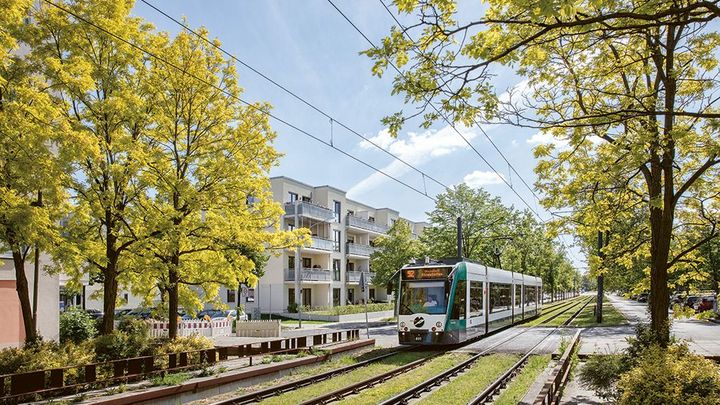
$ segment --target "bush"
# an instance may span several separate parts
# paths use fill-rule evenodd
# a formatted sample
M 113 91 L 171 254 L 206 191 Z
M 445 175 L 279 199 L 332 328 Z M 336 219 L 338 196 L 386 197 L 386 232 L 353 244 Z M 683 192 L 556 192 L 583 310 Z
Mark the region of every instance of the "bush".
M 298 312 L 298 308 L 297 303 L 293 302 L 288 305 L 287 310 L 290 313 L 296 313 Z
M 311 312 L 323 315 L 344 315 L 361 313 L 365 313 L 365 305 L 361 304 L 357 305 L 351 305 L 317 308 L 312 309 L 308 308 L 307 312 Z M 394 309 L 394 303 L 372 303 L 367 305 L 367 312 L 389 311 Z
M 694 316 L 695 312 L 693 308 L 684 306 L 679 304 L 674 304 L 672 308 L 673 314 L 673 318 L 677 319 L 690 318 Z
M 70 341 L 77 343 L 91 339 L 95 336 L 97 332 L 94 319 L 89 314 L 79 307 L 71 307 L 60 315 L 59 326 L 60 341 L 63 343 Z
M 147 332 L 141 333 L 131 330 L 131 333 L 120 330 L 114 330 L 111 334 L 99 336 L 94 340 L 96 362 L 104 362 L 113 360 L 143 356 L 152 354 L 152 343 L 147 334 Z
M 161 354 L 187 352 L 213 348 L 214 346 L 213 341 L 206 337 L 194 335 L 196 336 L 180 337 L 172 340 L 168 340 L 163 343 L 156 349 L 155 354 Z
M 9 348 L 0 350 L 0 374 L 6 374 L 85 364 L 92 362 L 93 358 L 93 353 L 90 341 L 77 345 L 70 342 L 61 346 L 54 342 L 42 341 L 22 348 Z M 69 371 L 65 373 L 69 378 L 72 378 L 73 371 Z
M 694 403 L 711 404 L 720 404 L 720 369 L 710 361 L 691 353 L 686 344 L 675 344 L 665 349 L 655 345 L 646 349 L 638 359 L 637 366 L 622 375 L 618 383 L 621 394 L 619 403 L 624 405 L 647 404 L 681 405 Z
M 579 377 L 583 386 L 593 391 L 599 396 L 607 401 L 616 402 L 620 396 L 617 386 L 619 380 L 622 373 L 626 372 L 630 369 L 628 356 L 620 354 L 611 354 L 609 355 L 593 355 L 589 357 L 582 368 L 579 372 Z

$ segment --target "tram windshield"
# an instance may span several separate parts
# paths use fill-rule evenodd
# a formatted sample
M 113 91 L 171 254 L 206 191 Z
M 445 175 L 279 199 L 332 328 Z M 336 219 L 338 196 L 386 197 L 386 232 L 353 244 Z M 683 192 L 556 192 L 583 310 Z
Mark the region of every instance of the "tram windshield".
M 402 283 L 401 299 L 399 313 L 402 315 L 409 315 L 417 313 L 436 314 L 442 314 L 446 313 L 447 300 L 444 281 L 408 281 Z

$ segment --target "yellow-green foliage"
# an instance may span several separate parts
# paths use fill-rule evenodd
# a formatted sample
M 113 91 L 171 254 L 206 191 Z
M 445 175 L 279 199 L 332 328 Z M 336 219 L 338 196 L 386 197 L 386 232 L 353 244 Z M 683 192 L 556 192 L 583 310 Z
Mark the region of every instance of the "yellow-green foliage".
M 206 337 L 202 336 L 190 336 L 188 337 L 181 337 L 167 341 L 157 348 L 155 352 L 157 354 L 176 353 L 193 351 L 212 348 L 214 345 L 212 341 Z
M 673 313 L 673 317 L 676 319 L 680 319 L 694 317 L 695 313 L 694 309 L 678 304 L 674 304 L 672 308 Z
M 0 374 L 5 374 L 46 369 L 76 365 L 81 365 L 93 362 L 94 353 L 91 342 L 85 342 L 80 344 L 68 343 L 61 346 L 54 342 L 49 342 L 45 341 L 23 348 L 9 348 L 0 350 Z M 77 370 L 66 370 L 66 382 L 71 379 L 77 376 Z
M 622 394 L 619 403 L 623 405 L 657 404 L 670 405 L 699 404 L 709 405 L 720 404 L 720 370 L 713 362 L 691 353 L 686 345 L 674 345 L 664 349 L 658 346 L 651 346 L 641 355 L 635 367 L 621 376 L 618 386 Z

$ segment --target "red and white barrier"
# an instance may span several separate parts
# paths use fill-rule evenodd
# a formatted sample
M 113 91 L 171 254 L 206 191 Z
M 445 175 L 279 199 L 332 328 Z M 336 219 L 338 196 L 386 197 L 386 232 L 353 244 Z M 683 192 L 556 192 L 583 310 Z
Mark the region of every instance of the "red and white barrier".
M 232 331 L 232 320 L 225 318 L 219 318 L 210 320 L 181 320 L 178 324 L 177 336 L 191 336 L 196 335 L 208 337 L 225 336 L 231 335 Z M 150 324 L 150 336 L 154 338 L 168 337 L 169 333 L 169 322 L 165 321 L 150 320 L 146 321 Z

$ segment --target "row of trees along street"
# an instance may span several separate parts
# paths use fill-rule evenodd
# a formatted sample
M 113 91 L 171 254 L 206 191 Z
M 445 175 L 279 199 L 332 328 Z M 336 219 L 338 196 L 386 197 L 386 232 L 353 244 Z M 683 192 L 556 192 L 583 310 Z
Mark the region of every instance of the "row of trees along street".
M 498 197 L 493 197 L 484 190 L 471 188 L 464 184 L 460 184 L 438 196 L 435 209 L 428 213 L 429 226 L 418 239 L 414 239 L 409 224 L 403 220 L 396 221 L 386 236 L 375 239 L 375 245 L 381 249 L 371 256 L 372 267 L 375 272 L 375 284 L 380 285 L 386 284 L 395 272 L 413 259 L 418 259 L 428 256 L 434 258 L 457 257 L 457 218 L 462 216 L 463 257 L 489 265 L 543 278 L 545 291 L 555 297 L 555 292 L 566 292 L 578 290 L 582 284 L 582 276 L 571 264 L 563 248 L 557 246 L 545 226 L 528 211 L 521 211 L 504 206 Z
M 536 148 L 538 183 L 545 208 L 558 210 L 554 226 L 575 232 L 593 256 L 590 264 L 593 274 L 619 274 L 620 282 L 645 283 L 650 291 L 651 329 L 655 340 L 665 347 L 669 340 L 668 308 L 670 288 L 694 278 L 714 278 L 717 287 L 717 276 L 706 270 L 716 261 L 718 208 L 719 120 L 717 86 L 720 9 L 715 1 L 536 1 L 531 8 L 526 1 L 508 0 L 490 2 L 482 9 L 458 14 L 455 0 L 412 0 L 394 2 L 407 27 L 394 27 L 381 46 L 364 52 L 375 61 L 372 73 L 382 76 L 391 64 L 406 71 L 395 76 L 393 93 L 401 93 L 420 107 L 412 116 L 419 116 L 428 125 L 446 116 L 450 122 L 471 125 L 488 120 L 539 129 L 554 141 Z M 507 72 L 509 67 L 525 80 L 500 98 L 491 83 L 497 71 Z M 384 119 L 395 134 L 409 117 L 401 112 Z M 597 235 L 604 235 L 599 253 Z M 622 274 L 630 269 L 638 279 Z
M 200 28 L 201 38 L 183 31 L 173 37 L 130 14 L 134 1 L 103 0 L 57 1 L 58 7 L 29 0 L 5 0 L 0 18 L 0 225 L 0 249 L 11 251 L 27 341 L 37 339 L 24 264 L 44 252 L 52 256 L 56 271 L 63 271 L 73 279 L 70 286 L 78 288 L 85 277 L 103 286 L 104 316 L 101 334 L 112 332 L 118 288 L 126 288 L 150 301 L 159 295 L 170 323 L 170 337 L 176 334 L 179 305 L 191 310 L 215 299 L 220 285 L 237 287 L 240 282 L 254 283 L 267 250 L 308 243 L 307 230 L 279 231 L 282 209 L 270 195 L 268 173 L 280 156 L 271 144 L 275 136 L 268 123 L 267 104 L 242 105 L 237 98 L 241 93 L 235 68 L 208 41 L 208 32 Z M 88 25 L 87 20 L 113 34 Z

